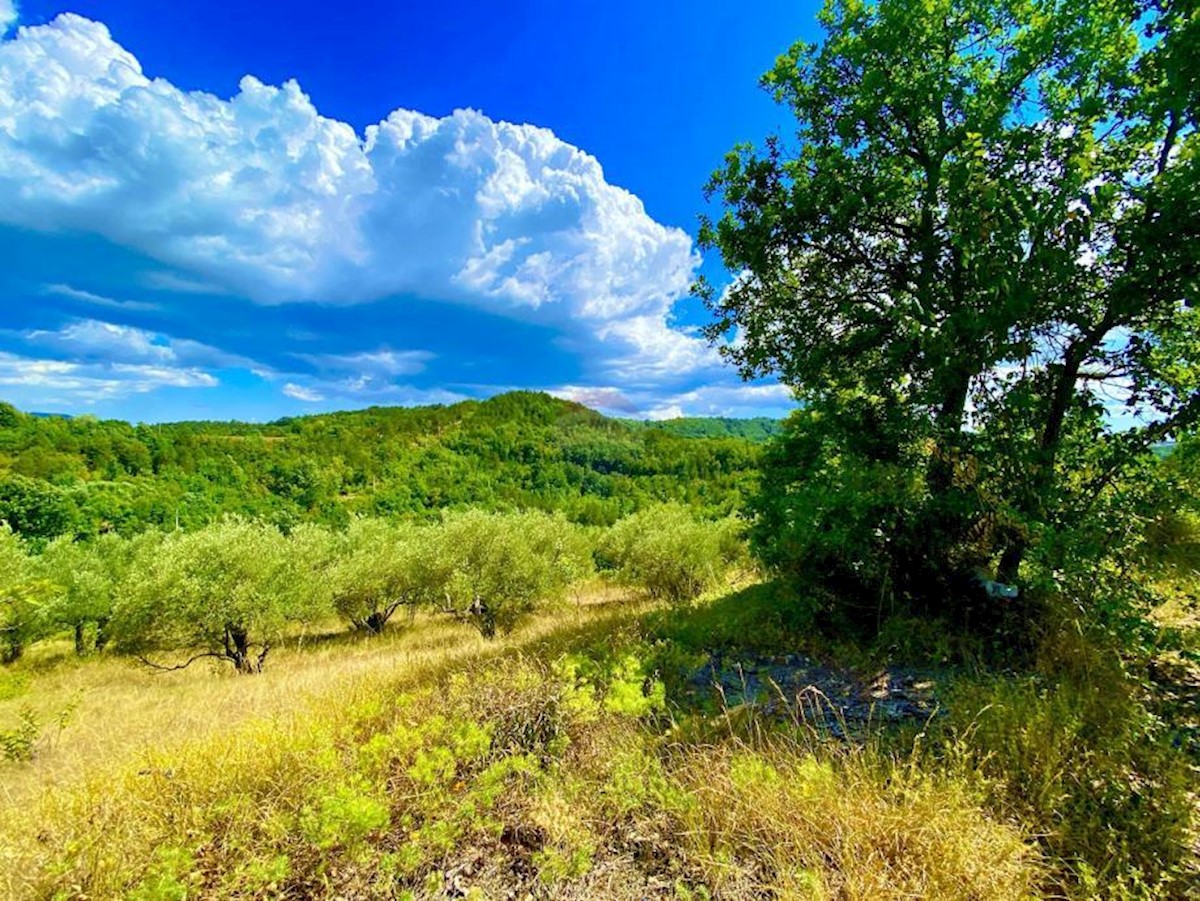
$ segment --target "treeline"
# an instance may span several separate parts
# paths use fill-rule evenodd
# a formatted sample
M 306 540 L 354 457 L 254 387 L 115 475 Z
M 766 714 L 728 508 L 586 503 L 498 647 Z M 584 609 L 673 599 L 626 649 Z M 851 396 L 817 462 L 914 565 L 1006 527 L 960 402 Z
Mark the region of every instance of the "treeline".
M 80 655 L 106 649 L 137 656 L 149 665 L 175 668 L 203 658 L 223 659 L 241 673 L 260 672 L 271 648 L 288 635 L 336 616 L 363 633 L 380 634 L 398 612 L 435 611 L 472 624 L 487 638 L 512 629 L 524 616 L 564 598 L 569 589 L 602 570 L 616 580 L 655 597 L 682 602 L 698 595 L 745 555 L 739 524 L 735 519 L 701 520 L 683 505 L 665 504 L 641 511 L 608 528 L 580 526 L 561 515 L 541 512 L 493 513 L 477 510 L 448 513 L 435 522 L 399 522 L 376 518 L 355 518 L 343 529 L 305 522 L 285 531 L 270 522 L 231 517 L 191 531 L 147 530 L 127 538 L 110 532 L 82 542 L 66 534 L 48 542 L 31 542 L 0 525 L 0 662 L 12 663 L 35 641 L 70 631 Z
M 783 433 L 783 420 L 766 417 L 756 417 L 743 419 L 722 417 L 682 417 L 668 420 L 641 420 L 625 419 L 619 420 L 635 428 L 655 429 L 690 438 L 709 438 L 736 437 L 759 443 L 769 440 Z
M 418 408 L 380 408 L 279 420 L 269 424 L 198 422 L 140 426 L 86 417 L 37 417 L 0 403 L 0 519 L 26 538 L 49 539 L 65 533 L 84 538 L 112 531 L 128 536 L 150 527 L 193 529 L 232 514 L 266 519 L 286 529 L 303 521 L 345 526 L 355 516 L 437 515 L 439 509 L 461 507 L 558 511 L 574 523 L 609 526 L 627 514 L 659 502 L 678 501 L 713 516 L 737 510 L 754 480 L 759 452 L 755 442 L 739 436 L 695 438 L 609 419 L 581 406 L 537 393 L 515 392 L 484 401 Z

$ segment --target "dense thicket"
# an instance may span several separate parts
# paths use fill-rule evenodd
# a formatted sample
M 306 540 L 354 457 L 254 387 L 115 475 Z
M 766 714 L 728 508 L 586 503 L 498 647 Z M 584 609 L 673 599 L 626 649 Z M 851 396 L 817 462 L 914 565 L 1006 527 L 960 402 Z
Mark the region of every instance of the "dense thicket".
M 343 525 L 356 515 L 428 514 L 445 507 L 556 510 L 576 522 L 605 526 L 648 504 L 673 499 L 718 515 L 736 509 L 752 480 L 759 449 L 723 424 L 712 438 L 683 437 L 667 429 L 641 427 L 606 418 L 583 407 L 541 394 L 517 392 L 482 401 L 421 408 L 381 408 L 287 419 L 264 425 L 208 422 L 138 425 L 90 418 L 35 417 L 0 404 L 0 518 L 23 536 L 46 539 L 66 533 L 84 537 L 110 531 L 131 534 L 149 526 L 194 528 L 231 513 L 266 518 L 281 525 L 304 521 Z

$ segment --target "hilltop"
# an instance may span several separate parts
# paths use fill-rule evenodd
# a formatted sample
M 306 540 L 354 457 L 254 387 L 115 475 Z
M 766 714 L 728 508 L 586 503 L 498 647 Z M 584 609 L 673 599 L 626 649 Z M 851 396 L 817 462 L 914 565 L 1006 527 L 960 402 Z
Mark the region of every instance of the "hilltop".
M 414 408 L 386 407 L 281 419 L 270 423 L 204 422 L 140 425 L 91 417 L 47 418 L 25 414 L 6 404 L 0 411 L 0 516 L 28 537 L 49 537 L 66 531 L 87 535 L 109 530 L 131 533 L 152 525 L 198 526 L 229 512 L 265 517 L 282 524 L 294 521 L 342 523 L 355 514 L 417 516 L 448 507 L 555 509 L 577 522 L 604 526 L 654 501 L 677 500 L 717 515 L 735 510 L 752 483 L 761 439 L 769 431 L 763 421 L 681 420 L 675 423 L 636 424 L 606 417 L 579 404 L 532 392 L 511 392 L 487 400 Z

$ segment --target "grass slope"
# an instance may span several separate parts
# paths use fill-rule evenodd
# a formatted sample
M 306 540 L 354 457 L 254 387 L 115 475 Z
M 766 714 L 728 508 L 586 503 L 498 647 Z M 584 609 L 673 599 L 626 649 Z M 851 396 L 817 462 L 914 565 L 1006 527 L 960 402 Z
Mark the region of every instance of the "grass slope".
M 10 671 L 0 727 L 27 701 L 49 714 L 82 691 L 75 720 L 30 763 L 0 768 L 0 893 L 12 898 L 668 898 L 1186 898 L 1190 771 L 1155 732 L 1135 693 L 1098 651 L 1060 641 L 1054 648 L 1063 678 L 948 674 L 947 714 L 927 724 L 872 734 L 855 743 L 833 740 L 800 717 L 773 718 L 753 705 L 708 711 L 683 705 L 682 676 L 714 649 L 764 651 L 805 645 L 804 626 L 766 585 L 710 596 L 695 606 L 670 609 L 599 590 L 490 644 L 462 626 L 421 619 L 376 641 L 310 638 L 277 657 L 261 677 L 220 676 L 202 668 L 158 676 L 103 658 L 77 663 L 51 661 L 52 647 Z

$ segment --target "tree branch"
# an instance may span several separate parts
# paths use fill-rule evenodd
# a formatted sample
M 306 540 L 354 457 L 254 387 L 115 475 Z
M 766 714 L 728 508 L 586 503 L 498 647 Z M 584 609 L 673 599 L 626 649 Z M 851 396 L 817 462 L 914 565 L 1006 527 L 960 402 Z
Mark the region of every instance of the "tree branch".
M 144 665 L 158 671 L 163 672 L 178 671 L 186 668 L 197 660 L 209 657 L 224 660 L 232 660 L 228 655 L 221 653 L 208 651 L 198 654 L 189 659 L 185 663 L 174 665 L 168 665 L 160 664 L 150 660 L 142 655 L 135 655 L 136 659 Z

